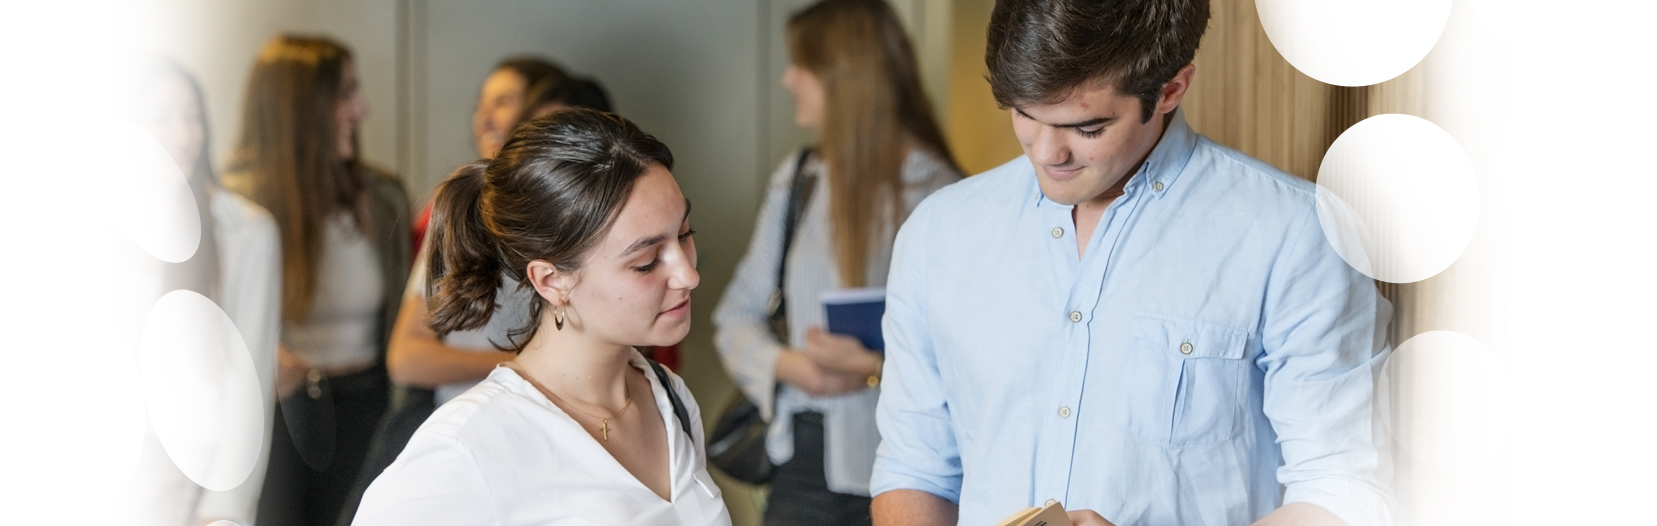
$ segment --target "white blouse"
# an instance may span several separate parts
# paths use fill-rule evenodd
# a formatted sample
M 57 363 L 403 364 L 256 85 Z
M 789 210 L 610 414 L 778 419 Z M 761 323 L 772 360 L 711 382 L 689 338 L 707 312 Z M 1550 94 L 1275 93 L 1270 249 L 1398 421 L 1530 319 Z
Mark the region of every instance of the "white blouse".
M 510 368 L 498 367 L 478 385 L 438 408 L 414 435 L 400 455 L 369 487 L 353 520 L 354 525 L 442 524 L 446 525 L 729 526 L 730 519 L 719 490 L 706 471 L 700 410 L 682 380 L 671 374 L 671 386 L 686 406 L 695 441 L 688 440 L 661 385 L 640 354 L 635 353 L 630 363 L 648 378 L 667 431 L 672 501 L 663 500 L 626 470 L 582 427 Z

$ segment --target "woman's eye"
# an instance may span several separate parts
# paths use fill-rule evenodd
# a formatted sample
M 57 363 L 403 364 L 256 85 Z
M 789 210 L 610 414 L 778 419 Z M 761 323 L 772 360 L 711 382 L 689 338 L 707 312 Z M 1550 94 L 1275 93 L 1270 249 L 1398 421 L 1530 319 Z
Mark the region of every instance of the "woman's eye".
M 678 240 L 681 244 L 692 238 L 696 232 L 694 229 L 690 229 L 685 233 L 678 236 Z
M 1103 127 L 1092 129 L 1077 129 L 1077 131 L 1082 137 L 1087 138 L 1093 138 L 1099 136 L 1103 132 L 1103 128 Z
M 633 267 L 634 270 L 642 274 L 650 272 L 656 268 L 659 263 L 659 259 L 655 259 L 649 263 L 641 266 Z

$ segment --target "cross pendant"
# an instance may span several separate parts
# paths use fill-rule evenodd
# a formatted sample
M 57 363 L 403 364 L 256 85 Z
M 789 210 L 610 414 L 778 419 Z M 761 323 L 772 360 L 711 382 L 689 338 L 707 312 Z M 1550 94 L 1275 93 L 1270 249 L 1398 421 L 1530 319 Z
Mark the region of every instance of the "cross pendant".
M 601 431 L 604 441 L 608 441 L 608 434 L 607 419 L 601 419 Z

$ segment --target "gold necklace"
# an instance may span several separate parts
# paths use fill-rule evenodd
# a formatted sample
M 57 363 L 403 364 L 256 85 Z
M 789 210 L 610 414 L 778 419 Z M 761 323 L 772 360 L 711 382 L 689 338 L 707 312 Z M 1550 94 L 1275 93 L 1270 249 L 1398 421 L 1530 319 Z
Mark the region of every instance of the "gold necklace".
M 547 396 L 588 416 L 601 421 L 601 433 L 603 441 L 608 441 L 608 420 L 619 418 L 630 408 L 633 402 L 630 393 L 626 396 L 626 402 L 622 408 L 609 418 L 601 417 L 585 411 L 563 399 L 541 384 L 514 362 L 504 362 L 507 366 L 517 372 L 523 378 Z

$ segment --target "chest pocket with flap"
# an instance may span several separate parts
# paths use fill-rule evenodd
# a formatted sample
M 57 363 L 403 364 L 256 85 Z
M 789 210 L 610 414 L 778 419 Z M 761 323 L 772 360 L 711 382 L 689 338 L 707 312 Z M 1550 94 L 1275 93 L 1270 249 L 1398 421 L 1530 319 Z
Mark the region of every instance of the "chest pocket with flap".
M 1248 335 L 1241 330 L 1217 324 L 1169 316 L 1140 314 L 1130 326 L 1133 358 L 1157 364 L 1143 369 L 1162 375 L 1161 382 L 1147 382 L 1161 390 L 1144 400 L 1153 403 L 1139 404 L 1132 408 L 1135 431 L 1146 438 L 1161 441 L 1172 447 L 1215 443 L 1228 440 L 1234 436 L 1239 425 L 1238 419 L 1243 407 L 1244 388 L 1247 374 L 1245 356 Z

